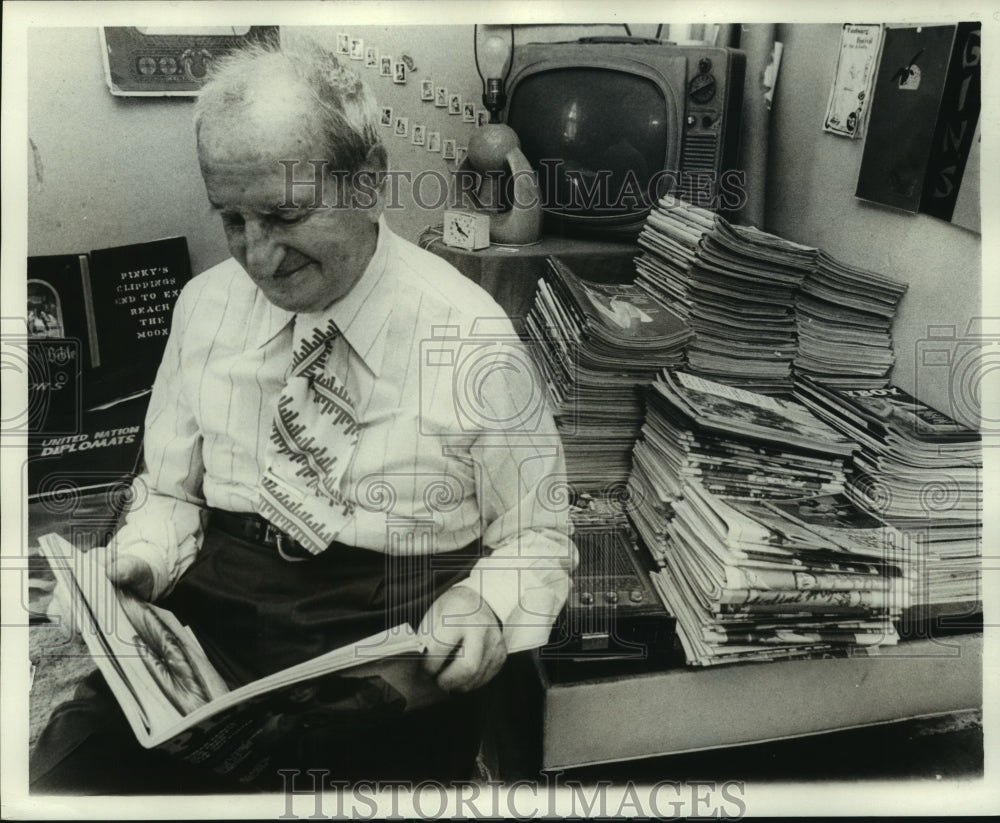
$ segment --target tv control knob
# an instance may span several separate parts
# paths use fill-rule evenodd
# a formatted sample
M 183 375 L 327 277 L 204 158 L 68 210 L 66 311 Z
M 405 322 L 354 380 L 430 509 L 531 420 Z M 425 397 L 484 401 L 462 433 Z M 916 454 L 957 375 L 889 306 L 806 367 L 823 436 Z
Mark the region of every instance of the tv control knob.
M 710 73 L 704 73 L 695 76 L 689 83 L 689 95 L 691 99 L 697 103 L 704 104 L 709 102 L 714 98 L 717 88 L 717 82 L 715 76 Z
M 605 598 L 608 603 L 617 603 L 618 599 L 618 593 L 614 591 L 610 591 L 605 594 Z
M 593 605 L 594 601 L 594 595 L 589 592 L 583 592 L 580 596 L 580 601 L 582 605 L 589 606 Z
M 711 59 L 705 57 L 700 59 L 699 64 L 698 64 L 700 73 L 705 74 L 711 71 L 712 65 Z
M 630 592 L 629 598 L 631 602 L 637 603 L 641 602 L 644 596 L 642 591 L 635 589 Z
M 686 118 L 686 124 L 689 126 L 694 126 L 697 122 L 697 118 L 693 115 L 688 115 Z

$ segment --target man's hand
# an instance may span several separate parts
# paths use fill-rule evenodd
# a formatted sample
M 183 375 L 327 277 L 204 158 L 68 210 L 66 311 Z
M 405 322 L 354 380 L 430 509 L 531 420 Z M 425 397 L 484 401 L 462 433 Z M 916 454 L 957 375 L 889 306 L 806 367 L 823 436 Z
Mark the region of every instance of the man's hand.
M 448 590 L 435 601 L 421 622 L 418 632 L 423 638 L 428 648 L 423 665 L 425 671 L 434 678 L 441 689 L 447 691 L 468 692 L 483 686 L 498 673 L 506 658 L 507 651 L 498 620 L 488 605 L 470 588 L 458 586 Z
M 152 601 L 154 592 L 154 579 L 152 570 L 147 562 L 136 557 L 127 555 L 114 558 L 106 567 L 106 575 L 116 586 L 129 589 L 139 598 L 146 601 Z

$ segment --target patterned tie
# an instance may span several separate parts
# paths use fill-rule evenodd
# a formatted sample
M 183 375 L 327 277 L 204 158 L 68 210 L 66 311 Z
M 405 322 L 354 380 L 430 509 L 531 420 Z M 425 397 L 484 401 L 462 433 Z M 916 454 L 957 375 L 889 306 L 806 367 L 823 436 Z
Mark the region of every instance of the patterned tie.
M 326 327 L 313 329 L 310 336 L 299 338 L 288 379 L 279 399 L 266 456 L 268 467 L 261 480 L 261 495 L 257 505 L 257 512 L 314 554 L 319 554 L 334 540 L 354 511 L 354 504 L 344 498 L 339 489 L 339 482 L 357 444 L 358 425 L 350 395 L 334 376 L 325 373 L 331 347 L 340 332 L 332 320 Z

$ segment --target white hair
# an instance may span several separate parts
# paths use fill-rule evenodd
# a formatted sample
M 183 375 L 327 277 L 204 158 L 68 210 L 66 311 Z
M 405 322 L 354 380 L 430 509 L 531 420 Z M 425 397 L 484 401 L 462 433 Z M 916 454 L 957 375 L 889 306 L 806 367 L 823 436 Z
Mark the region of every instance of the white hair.
M 380 171 L 387 167 L 387 155 L 379 134 L 379 114 L 374 97 L 355 71 L 342 64 L 335 54 L 311 41 L 303 40 L 290 47 L 269 43 L 253 43 L 221 57 L 214 63 L 196 104 L 194 118 L 196 134 L 200 133 L 204 121 L 218 118 L 233 128 L 251 115 L 260 116 L 263 107 L 302 97 L 303 130 L 319 136 L 332 170 L 354 174 L 366 165 Z

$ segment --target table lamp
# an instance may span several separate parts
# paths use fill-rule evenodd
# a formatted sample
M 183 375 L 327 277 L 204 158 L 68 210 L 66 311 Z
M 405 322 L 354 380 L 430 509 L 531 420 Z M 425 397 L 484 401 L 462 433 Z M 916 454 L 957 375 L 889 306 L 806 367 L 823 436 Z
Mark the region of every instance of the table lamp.
M 470 192 L 467 186 L 453 187 L 451 202 L 460 208 L 488 214 L 490 219 L 490 242 L 502 244 L 522 245 L 536 242 L 540 238 L 542 219 L 540 192 L 536 175 L 520 146 L 520 140 L 511 128 L 501 123 L 501 113 L 507 102 L 505 84 L 510 72 L 513 43 L 513 26 L 508 26 L 509 35 L 507 39 L 491 32 L 479 47 L 479 26 L 474 27 L 474 50 L 477 69 L 483 85 L 482 102 L 490 113 L 490 122 L 477 129 L 469 142 L 467 156 L 455 175 L 475 173 L 479 184 Z

